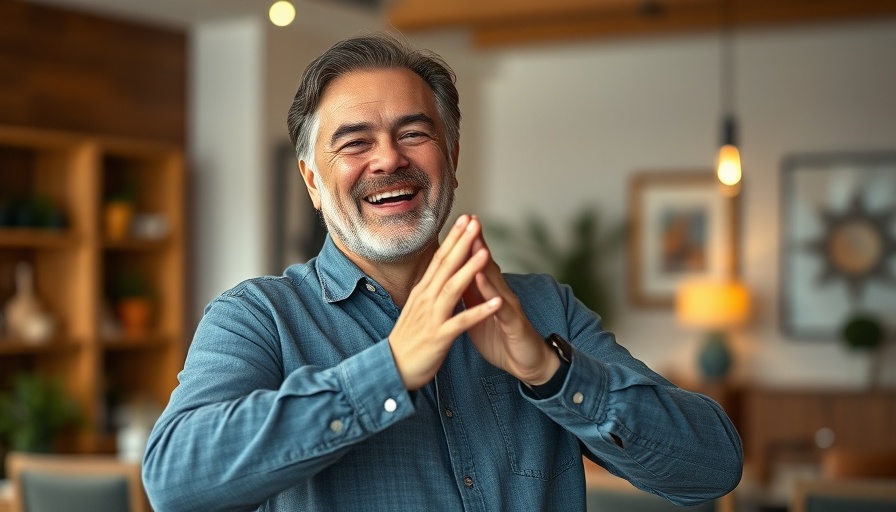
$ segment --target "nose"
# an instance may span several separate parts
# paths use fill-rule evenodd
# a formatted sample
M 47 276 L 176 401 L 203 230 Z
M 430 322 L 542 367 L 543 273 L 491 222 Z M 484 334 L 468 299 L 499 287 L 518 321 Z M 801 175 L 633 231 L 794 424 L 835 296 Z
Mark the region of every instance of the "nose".
M 409 161 L 403 152 L 403 148 L 393 140 L 389 139 L 377 143 L 371 154 L 371 159 L 369 163 L 371 172 L 378 173 L 391 174 L 397 170 L 409 166 Z

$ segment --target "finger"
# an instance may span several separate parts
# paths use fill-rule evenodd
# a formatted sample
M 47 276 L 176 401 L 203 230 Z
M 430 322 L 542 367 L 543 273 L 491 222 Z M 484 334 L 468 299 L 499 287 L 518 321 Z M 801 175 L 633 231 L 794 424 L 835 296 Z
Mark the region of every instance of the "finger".
M 470 219 L 467 223 L 460 236 L 455 242 L 453 246 L 437 261 L 433 261 L 430 266 L 434 266 L 432 277 L 432 284 L 439 286 L 443 286 L 461 267 L 471 256 L 471 248 L 474 241 L 480 236 L 481 226 L 475 219 Z
M 465 233 L 465 229 L 470 220 L 469 216 L 465 214 L 458 217 L 458 218 L 435 253 L 431 262 L 421 279 L 421 283 L 427 282 L 431 280 L 436 269 L 440 266 L 442 262 L 456 244 L 457 240 Z
M 508 294 L 513 294 L 508 285 L 507 285 L 502 272 L 496 261 L 492 258 L 486 267 L 484 272 L 496 289 L 499 290 L 500 294 L 506 298 Z M 488 249 L 488 246 L 484 239 L 481 235 L 474 244 L 475 247 Z
M 464 291 L 461 298 L 462 298 L 465 307 L 468 308 L 473 307 L 480 304 L 486 300 L 479 291 L 477 286 L 474 282 L 469 285 Z
M 503 302 L 500 297 L 496 297 L 490 300 L 471 308 L 465 310 L 452 317 L 444 323 L 442 327 L 447 334 L 455 338 L 493 315 L 497 310 L 501 308 Z
M 475 287 L 475 276 L 482 271 L 489 260 L 489 255 L 487 250 L 483 249 L 475 254 L 466 261 L 460 269 L 448 278 L 439 291 L 439 296 L 437 300 L 437 307 L 439 311 L 444 314 L 450 314 L 468 289 Z
M 510 297 L 513 293 L 503 280 L 503 276 L 499 275 L 504 286 L 500 288 L 491 281 L 490 277 L 483 273 L 480 273 L 475 276 L 476 285 L 482 297 L 487 301 L 497 298 L 502 299 L 502 307 L 495 312 L 496 318 L 503 323 L 510 322 L 514 317 L 514 311 L 509 305 Z

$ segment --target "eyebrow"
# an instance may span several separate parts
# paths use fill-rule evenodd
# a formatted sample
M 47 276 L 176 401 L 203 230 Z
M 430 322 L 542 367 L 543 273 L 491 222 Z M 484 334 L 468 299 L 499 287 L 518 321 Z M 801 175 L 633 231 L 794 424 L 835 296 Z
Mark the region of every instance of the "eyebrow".
M 344 124 L 339 126 L 332 135 L 330 141 L 330 146 L 335 145 L 336 141 L 345 136 L 354 133 L 370 130 L 372 127 L 371 123 L 362 122 L 360 123 Z
M 334 145 L 341 138 L 353 133 L 361 132 L 371 130 L 373 126 L 371 123 L 363 122 L 358 123 L 350 123 L 341 125 L 335 130 L 330 139 L 330 146 Z M 431 129 L 435 129 L 436 124 L 427 114 L 421 113 L 410 114 L 399 117 L 394 125 L 397 126 L 403 126 L 414 123 L 421 123 L 425 124 Z
M 423 123 L 427 125 L 430 129 L 435 129 L 436 123 L 427 115 L 421 112 L 419 113 L 406 115 L 399 118 L 395 126 L 403 126 L 414 123 Z

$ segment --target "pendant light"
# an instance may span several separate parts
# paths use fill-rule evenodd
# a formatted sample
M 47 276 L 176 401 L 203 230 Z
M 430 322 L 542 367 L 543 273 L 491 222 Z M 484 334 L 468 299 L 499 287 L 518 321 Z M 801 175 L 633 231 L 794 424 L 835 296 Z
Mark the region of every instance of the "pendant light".
M 733 197 L 739 193 L 742 175 L 740 154 L 737 145 L 736 121 L 733 111 L 734 81 L 734 61 L 732 43 L 733 14 L 730 0 L 725 0 L 720 22 L 722 31 L 720 53 L 721 106 L 723 114 L 722 139 L 716 162 L 716 170 L 720 185 L 720 189 L 725 195 Z
M 271 22 L 278 27 L 284 27 L 290 25 L 294 20 L 296 13 L 295 7 L 287 0 L 279 0 L 272 4 L 269 10 L 269 17 Z

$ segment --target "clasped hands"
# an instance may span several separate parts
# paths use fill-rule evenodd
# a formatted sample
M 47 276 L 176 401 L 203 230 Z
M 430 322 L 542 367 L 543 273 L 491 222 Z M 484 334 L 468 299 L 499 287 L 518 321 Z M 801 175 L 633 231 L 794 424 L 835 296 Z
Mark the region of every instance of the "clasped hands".
M 480 222 L 475 217 L 461 215 L 438 249 L 423 276 L 411 291 L 399 317 L 388 339 L 399 372 L 407 390 L 420 389 L 433 378 L 442 364 L 456 338 L 467 330 L 474 345 L 484 359 L 530 385 L 546 383 L 559 367 L 559 358 L 544 342 L 524 314 L 517 297 L 507 285 L 482 236 Z M 456 311 L 461 298 L 466 307 L 461 311 Z

